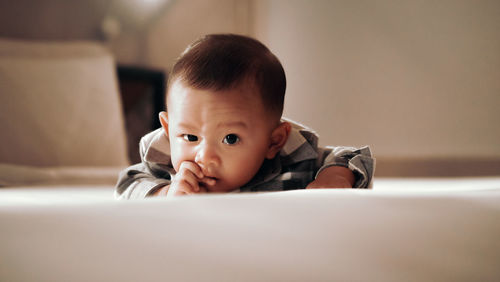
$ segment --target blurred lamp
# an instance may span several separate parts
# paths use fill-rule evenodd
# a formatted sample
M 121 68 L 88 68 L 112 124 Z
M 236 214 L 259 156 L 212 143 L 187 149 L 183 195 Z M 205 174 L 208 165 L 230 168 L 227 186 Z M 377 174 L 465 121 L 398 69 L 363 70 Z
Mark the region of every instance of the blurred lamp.
M 107 13 L 101 23 L 101 31 L 105 39 L 108 40 L 113 39 L 121 33 L 127 31 L 137 31 L 142 29 L 149 25 L 153 22 L 161 15 L 171 2 L 171 0 L 111 0 Z

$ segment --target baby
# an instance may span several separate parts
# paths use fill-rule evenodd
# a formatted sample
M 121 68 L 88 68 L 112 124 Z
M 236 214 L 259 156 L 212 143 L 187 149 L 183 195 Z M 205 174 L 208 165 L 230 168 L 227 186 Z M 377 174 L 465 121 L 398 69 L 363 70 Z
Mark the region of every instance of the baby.
M 175 64 L 170 75 L 166 101 L 167 111 L 159 114 L 162 127 L 144 136 L 140 143 L 141 163 L 132 166 L 121 172 L 116 191 L 116 198 L 142 198 L 152 196 L 172 196 L 201 193 L 217 193 L 259 191 L 277 191 L 308 188 L 370 188 L 372 182 L 374 167 L 374 160 L 368 147 L 358 149 L 347 147 L 318 147 L 318 137 L 314 132 L 296 123 L 282 118 L 286 81 L 284 70 L 278 59 L 259 41 L 245 36 L 226 34 L 206 35 L 192 44 L 185 50 Z

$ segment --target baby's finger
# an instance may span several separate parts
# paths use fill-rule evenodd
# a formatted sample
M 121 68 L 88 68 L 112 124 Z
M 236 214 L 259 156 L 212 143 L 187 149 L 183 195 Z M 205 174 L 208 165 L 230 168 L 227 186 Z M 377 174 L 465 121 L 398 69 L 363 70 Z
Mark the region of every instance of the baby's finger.
M 182 162 L 179 170 L 187 175 L 189 175 L 195 178 L 196 179 L 189 179 L 190 181 L 189 182 L 192 188 L 193 192 L 198 192 L 199 188 L 198 181 L 204 177 L 203 173 L 201 169 L 196 163 L 188 161 L 183 161 L 185 162 Z
M 198 178 L 190 171 L 186 169 L 184 169 L 177 173 L 175 177 L 174 181 L 177 182 L 177 186 L 179 186 L 179 189 L 184 191 L 188 194 L 199 191 L 199 185 Z
M 185 195 L 194 193 L 192 186 L 190 185 L 193 185 L 184 179 L 173 181 L 168 192 L 167 193 L 167 197 L 172 196 Z
M 200 182 L 206 184 L 204 185 L 212 186 L 216 184 L 216 180 L 214 178 L 208 177 L 203 177 L 200 181 Z
M 205 176 L 204 175 L 201 169 L 196 163 L 189 161 L 185 161 L 181 163 L 179 170 L 179 172 L 183 170 L 187 170 L 191 171 L 194 175 L 200 179 L 201 179 Z
M 167 192 L 167 197 L 169 197 L 183 195 L 187 194 L 181 185 L 171 185 L 170 189 Z

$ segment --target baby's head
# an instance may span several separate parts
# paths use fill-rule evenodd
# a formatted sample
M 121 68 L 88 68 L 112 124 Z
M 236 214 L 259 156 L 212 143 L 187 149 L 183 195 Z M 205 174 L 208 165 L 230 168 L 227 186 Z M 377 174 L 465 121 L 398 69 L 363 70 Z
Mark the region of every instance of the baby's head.
M 290 124 L 280 122 L 283 106 L 286 83 L 284 71 L 279 61 L 262 43 L 248 37 L 237 35 L 221 34 L 206 36 L 196 41 L 185 50 L 175 64 L 171 72 L 167 96 L 167 113 L 162 113 L 159 118 L 170 140 L 172 165 L 177 172 L 183 162 L 193 162 L 199 166 L 206 177 L 214 178 L 216 184 L 205 187 L 211 192 L 226 192 L 240 187 L 249 181 L 258 171 L 264 160 L 274 158 L 287 140 L 290 129 Z
M 251 99 L 261 99 L 266 110 L 276 120 L 280 119 L 283 109 L 286 84 L 285 74 L 281 64 L 274 54 L 272 54 L 266 46 L 254 39 L 245 36 L 229 34 L 215 34 L 205 36 L 191 44 L 182 54 L 175 64 L 170 75 L 170 87 L 177 81 L 188 87 L 202 90 L 221 91 L 233 89 L 240 87 L 249 88 L 254 88 L 252 94 L 256 96 Z

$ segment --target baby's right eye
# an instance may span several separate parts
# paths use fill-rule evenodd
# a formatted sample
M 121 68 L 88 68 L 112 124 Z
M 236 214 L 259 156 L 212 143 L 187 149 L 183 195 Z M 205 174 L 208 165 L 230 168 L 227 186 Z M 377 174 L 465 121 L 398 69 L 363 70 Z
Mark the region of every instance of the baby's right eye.
M 194 142 L 198 141 L 198 137 L 194 135 L 188 134 L 183 134 L 182 136 L 184 140 L 188 141 L 189 142 Z

